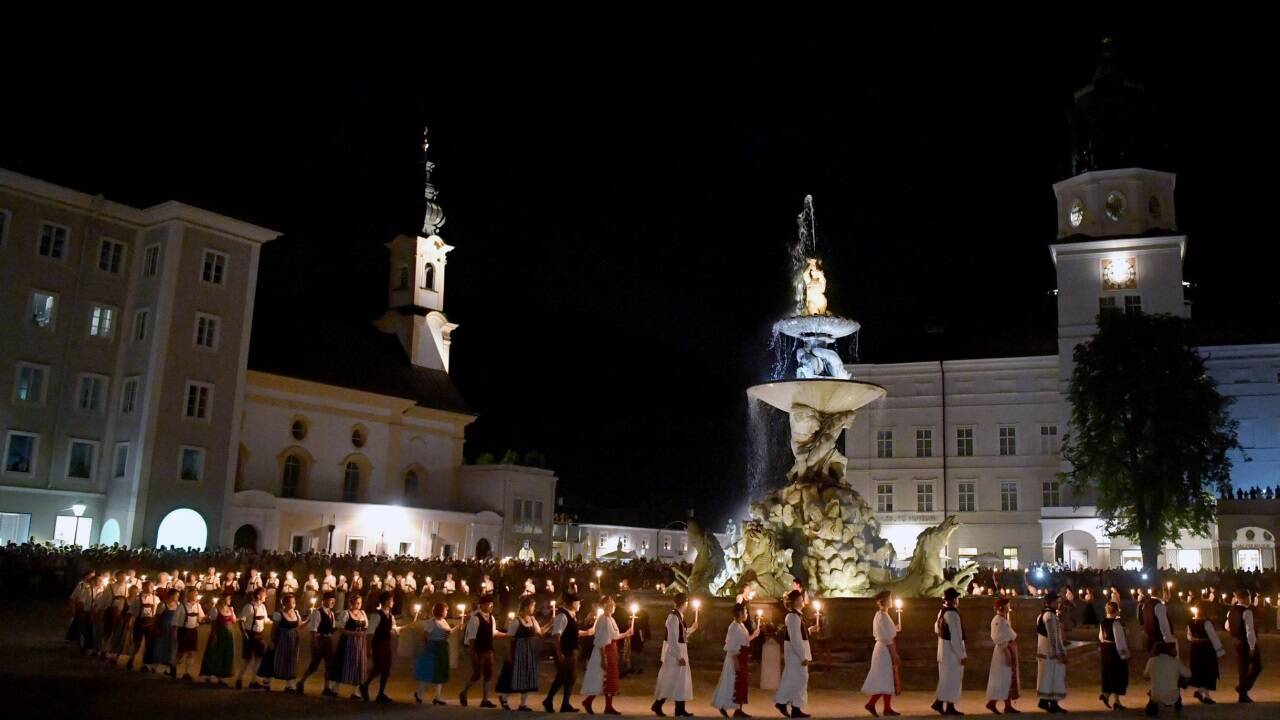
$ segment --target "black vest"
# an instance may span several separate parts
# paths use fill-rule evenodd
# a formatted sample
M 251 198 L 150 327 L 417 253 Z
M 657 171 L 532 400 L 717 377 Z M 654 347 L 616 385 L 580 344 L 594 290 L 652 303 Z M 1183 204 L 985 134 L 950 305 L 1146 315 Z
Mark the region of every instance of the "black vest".
M 1160 634 L 1159 623 L 1154 611 L 1157 605 L 1163 604 L 1161 601 L 1154 598 L 1149 598 L 1141 607 L 1141 618 L 1144 631 L 1150 636 L 1155 636 Z M 1170 629 L 1172 633 L 1172 624 L 1170 621 Z
M 389 610 L 382 609 L 377 611 L 380 617 L 380 621 L 374 631 L 372 641 L 376 643 L 384 643 L 390 641 L 393 622 L 393 618 Z
M 799 612 L 793 609 L 788 611 L 787 615 L 795 614 L 800 617 L 801 639 L 805 641 L 809 640 L 809 635 L 805 625 L 803 615 Z M 789 631 L 784 619 L 780 634 L 781 639 L 785 642 L 790 640 Z
M 559 643 L 562 653 L 566 655 L 572 654 L 576 649 L 578 645 L 578 633 L 579 631 L 575 616 L 562 607 L 557 609 L 557 613 L 563 615 L 566 621 L 566 625 L 559 639 Z
M 320 618 L 317 630 L 317 634 L 321 636 L 328 636 L 333 635 L 335 619 L 331 611 L 322 608 L 320 611 Z
M 478 619 L 478 627 L 476 635 L 473 642 L 476 652 L 487 652 L 493 650 L 493 618 L 491 615 L 487 620 L 482 613 L 476 613 L 475 617 Z
M 951 631 L 949 625 L 945 620 L 945 613 L 949 612 L 953 612 L 957 614 L 958 619 L 960 619 L 958 609 L 950 606 L 944 606 L 939 612 L 936 621 L 937 633 L 940 638 L 947 641 L 951 640 Z M 965 639 L 965 634 L 961 619 L 961 640 Z
M 1187 625 L 1192 641 L 1208 641 L 1208 635 L 1205 629 L 1205 619 L 1200 618 L 1190 620 Z
M 670 614 L 678 617 L 680 621 L 677 642 L 680 644 L 686 644 L 686 634 L 685 636 L 686 627 L 681 614 L 677 610 L 673 609 Z M 671 642 L 672 638 L 668 637 L 666 641 Z
M 1037 618 L 1036 627 L 1037 634 L 1041 636 L 1048 637 L 1048 629 L 1044 617 L 1046 613 L 1051 612 L 1047 607 Z
M 1233 604 L 1227 615 L 1230 635 L 1240 641 L 1247 642 L 1247 631 L 1244 620 L 1244 612 L 1250 609 L 1242 605 Z
M 1111 643 L 1115 644 L 1115 619 L 1106 619 L 1101 626 L 1101 632 L 1104 639 L 1103 642 Z

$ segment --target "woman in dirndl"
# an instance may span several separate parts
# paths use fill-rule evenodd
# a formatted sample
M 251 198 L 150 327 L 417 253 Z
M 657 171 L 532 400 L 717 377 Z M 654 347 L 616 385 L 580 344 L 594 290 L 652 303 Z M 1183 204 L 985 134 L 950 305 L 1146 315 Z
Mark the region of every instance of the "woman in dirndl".
M 1099 633 L 1101 676 L 1101 693 L 1099 698 L 1103 704 L 1117 710 L 1124 710 L 1120 698 L 1126 694 L 1129 680 L 1129 661 L 1130 653 L 1122 621 L 1120 617 L 1120 606 L 1118 602 L 1111 601 L 1106 604 L 1105 609 L 1106 619 L 1100 624 Z
M 296 607 L 296 596 L 292 594 L 283 594 L 280 599 L 280 609 L 271 616 L 274 627 L 272 644 L 259 668 L 259 674 L 265 684 L 264 689 L 271 690 L 271 679 L 285 680 L 285 691 L 293 690 L 298 672 L 299 650 L 299 629 L 302 623 L 302 619 Z
M 144 664 L 151 667 L 152 671 L 168 673 L 172 678 L 176 676 L 177 627 L 175 622 L 179 605 L 177 599 L 179 591 L 169 589 L 160 591 L 160 595 L 164 600 L 157 619 L 155 641 L 148 646 L 144 658 Z
M 417 685 L 414 694 L 415 701 L 420 704 L 423 702 L 422 693 L 426 690 L 428 685 L 434 685 L 433 705 L 446 705 L 442 697 L 443 685 L 449 681 L 449 639 L 451 634 L 461 627 L 461 622 L 456 626 L 451 626 L 446 619 L 449 607 L 444 603 L 437 602 L 432 606 L 431 617 L 424 621 L 425 641 L 423 652 L 416 659 L 413 672 Z
M 212 625 L 199 673 L 206 682 L 215 682 L 222 687 L 227 687 L 226 681 L 234 676 L 235 652 L 235 641 L 232 628 L 236 625 L 238 619 L 232 606 L 232 596 L 222 595 L 217 598 L 211 621 Z
M 349 608 L 337 616 L 337 624 L 340 629 L 340 636 L 335 654 L 335 660 L 329 674 L 329 679 L 337 685 L 348 685 L 352 687 L 351 699 L 358 699 L 357 689 L 364 683 L 368 676 L 369 668 L 368 618 L 363 610 L 363 598 L 358 594 L 353 593 L 349 598 Z
M 583 706 L 589 714 L 594 714 L 592 707 L 595 697 L 601 694 L 605 696 L 605 714 L 618 715 L 612 704 L 613 698 L 619 691 L 619 662 L 617 641 L 630 638 L 634 634 L 635 620 L 633 615 L 628 631 L 620 633 L 612 615 L 616 607 L 614 597 L 606 595 L 602 599 L 593 628 L 593 651 L 588 661 L 582 684 Z
M 508 695 L 519 692 L 521 699 L 518 711 L 532 711 L 527 704 L 528 694 L 539 690 L 537 660 L 538 637 L 546 633 L 546 629 L 538 623 L 534 615 L 535 599 L 532 595 L 521 598 L 518 615 L 510 621 L 507 633 L 512 637 L 509 656 L 504 664 L 497 683 L 497 689 L 501 706 L 509 710 Z
M 732 709 L 734 718 L 751 718 L 742 708 L 747 703 L 750 671 L 751 644 L 760 632 L 760 623 L 756 624 L 754 632 L 749 632 L 746 625 L 749 610 L 745 603 L 737 603 L 734 608 L 734 621 L 728 627 L 724 646 L 725 656 L 719 681 L 715 690 L 711 703 L 722 716 L 728 717 L 727 710 Z
M 1212 621 L 1206 617 L 1206 610 L 1210 607 L 1204 603 L 1197 603 L 1191 607 L 1192 618 L 1187 625 L 1186 633 L 1190 648 L 1189 653 L 1189 663 L 1191 674 L 1188 686 L 1194 690 L 1193 696 L 1203 704 L 1217 704 L 1211 697 L 1211 691 L 1215 691 L 1218 679 L 1220 675 L 1218 658 L 1226 654 Z

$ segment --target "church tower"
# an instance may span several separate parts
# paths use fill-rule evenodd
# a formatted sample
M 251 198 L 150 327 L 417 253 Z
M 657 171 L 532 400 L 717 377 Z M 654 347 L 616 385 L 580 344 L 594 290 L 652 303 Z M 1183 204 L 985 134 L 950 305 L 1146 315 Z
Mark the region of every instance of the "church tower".
M 437 191 L 431 180 L 434 164 L 427 157 L 429 144 L 425 128 L 422 142 L 425 208 L 422 229 L 417 236 L 399 235 L 386 244 L 390 254 L 389 309 L 376 323 L 382 331 L 396 334 L 413 364 L 447 372 L 449 367 L 450 336 L 457 325 L 449 322 L 444 312 L 445 271 L 448 253 L 453 249 L 437 232 L 446 220 L 443 210 L 437 202 Z
M 1143 85 L 1124 78 L 1116 69 L 1113 44 L 1109 38 L 1103 42 L 1093 81 L 1076 92 L 1071 113 L 1074 175 L 1053 185 L 1057 203 L 1057 241 L 1049 247 L 1057 275 L 1059 358 L 1064 381 L 1070 378 L 1072 350 L 1095 333 L 1097 316 L 1104 311 L 1138 311 L 1188 317 L 1182 280 L 1182 264 L 1186 249 L 1186 236 L 1178 233 L 1174 211 L 1175 174 L 1134 163 L 1161 163 L 1162 132 Z

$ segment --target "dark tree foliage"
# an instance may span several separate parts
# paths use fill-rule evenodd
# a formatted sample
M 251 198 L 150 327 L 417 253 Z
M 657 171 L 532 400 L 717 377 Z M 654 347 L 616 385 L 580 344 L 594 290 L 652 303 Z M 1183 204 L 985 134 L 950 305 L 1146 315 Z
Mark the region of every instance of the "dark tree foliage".
M 1060 474 L 1078 498 L 1093 497 L 1107 533 L 1137 539 L 1142 549 L 1144 567 L 1155 568 L 1160 547 L 1179 538 L 1182 531 L 1206 535 L 1215 519 L 1216 498 L 1229 487 L 1232 464 L 1228 452 L 1239 447 L 1236 422 L 1227 412 L 1233 399 L 1221 395 L 1194 346 L 1188 321 L 1171 316 L 1109 311 L 1099 316 L 1099 331 L 1092 341 L 1076 346 L 1069 393 L 1073 417 L 1061 451 L 1073 470 Z

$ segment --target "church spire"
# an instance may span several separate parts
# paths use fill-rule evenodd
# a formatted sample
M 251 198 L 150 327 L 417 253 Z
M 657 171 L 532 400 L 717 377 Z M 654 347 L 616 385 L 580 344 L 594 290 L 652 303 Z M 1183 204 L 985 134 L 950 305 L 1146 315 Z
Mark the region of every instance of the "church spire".
M 428 237 L 435 235 L 445 222 L 445 215 L 443 209 L 436 201 L 438 193 L 431 179 L 435 164 L 428 159 L 427 154 L 429 148 L 428 129 L 424 126 L 422 140 L 422 160 L 424 184 L 424 219 L 421 234 Z
M 1162 129 L 1156 117 L 1144 84 L 1123 77 L 1116 59 L 1116 43 L 1109 36 L 1101 41 L 1096 65 L 1091 82 L 1075 92 L 1070 117 L 1072 144 L 1072 175 L 1093 171 L 1162 165 Z

